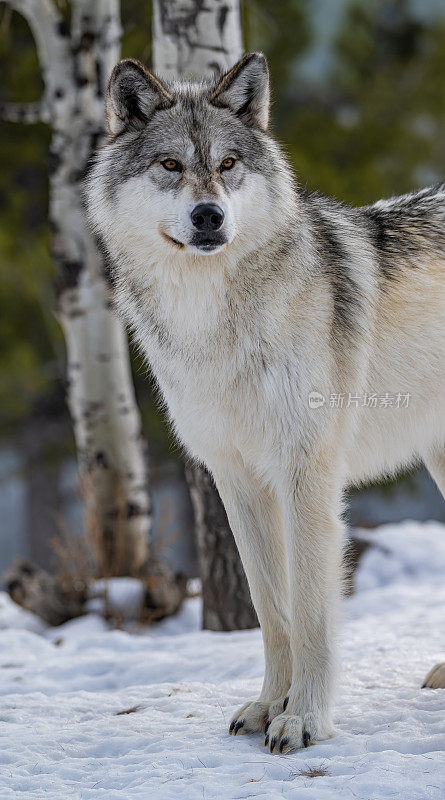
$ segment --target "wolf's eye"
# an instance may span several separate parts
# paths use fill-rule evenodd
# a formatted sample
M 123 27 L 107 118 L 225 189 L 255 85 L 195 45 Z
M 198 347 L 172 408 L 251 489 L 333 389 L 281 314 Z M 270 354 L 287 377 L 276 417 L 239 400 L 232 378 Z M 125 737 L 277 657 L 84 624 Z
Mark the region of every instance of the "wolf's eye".
M 177 160 L 173 159 L 167 159 L 161 162 L 161 163 L 164 168 L 169 171 L 182 171 L 182 165 Z
M 229 170 L 233 167 L 235 163 L 235 159 L 231 157 L 226 157 L 222 162 L 220 166 L 220 172 L 224 171 Z

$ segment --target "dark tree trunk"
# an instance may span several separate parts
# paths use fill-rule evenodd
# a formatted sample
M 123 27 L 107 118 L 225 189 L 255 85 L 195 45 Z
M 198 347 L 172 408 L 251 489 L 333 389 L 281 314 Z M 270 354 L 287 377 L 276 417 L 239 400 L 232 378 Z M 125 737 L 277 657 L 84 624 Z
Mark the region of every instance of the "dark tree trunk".
M 250 597 L 249 587 L 228 520 L 215 484 L 207 471 L 198 465 L 187 466 L 186 474 L 190 489 L 195 516 L 195 526 L 203 596 L 203 628 L 218 631 L 226 631 L 251 628 L 258 626 L 258 619 Z

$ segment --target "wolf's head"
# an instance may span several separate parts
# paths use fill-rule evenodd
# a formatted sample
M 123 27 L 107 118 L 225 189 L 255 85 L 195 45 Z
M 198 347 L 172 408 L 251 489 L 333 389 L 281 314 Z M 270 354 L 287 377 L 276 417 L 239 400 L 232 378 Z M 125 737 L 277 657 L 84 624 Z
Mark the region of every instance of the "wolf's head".
M 186 255 L 209 256 L 231 248 L 242 254 L 260 246 L 289 188 L 279 148 L 267 132 L 269 113 L 269 84 L 267 62 L 262 54 L 254 53 L 246 56 L 216 82 L 185 83 L 163 83 L 134 60 L 122 60 L 113 71 L 107 92 L 107 117 L 110 136 L 108 142 L 99 152 L 87 183 L 86 193 L 90 217 L 112 252 L 151 258 L 182 258 Z

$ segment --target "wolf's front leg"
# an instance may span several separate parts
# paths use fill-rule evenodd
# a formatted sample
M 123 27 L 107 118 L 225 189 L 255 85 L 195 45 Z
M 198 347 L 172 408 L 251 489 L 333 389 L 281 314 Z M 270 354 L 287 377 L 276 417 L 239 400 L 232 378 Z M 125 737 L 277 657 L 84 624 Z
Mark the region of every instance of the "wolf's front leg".
M 317 463 L 303 468 L 289 480 L 283 490 L 283 505 L 288 546 L 291 602 L 291 623 L 292 681 L 284 712 L 272 721 L 265 740 L 271 751 L 285 753 L 333 735 L 331 708 L 335 667 L 335 637 L 334 630 L 340 593 L 342 561 L 342 528 L 338 512 L 338 486 L 328 463 Z
M 284 700 L 290 687 L 292 671 L 289 634 L 289 592 L 286 545 L 281 508 L 274 494 L 246 469 L 238 463 L 229 471 L 214 475 L 239 551 L 248 580 L 252 598 L 262 629 L 265 657 L 265 674 L 261 693 L 258 699 L 244 704 L 233 717 L 230 726 L 230 732 L 235 734 L 266 730 L 274 716 L 282 712 Z

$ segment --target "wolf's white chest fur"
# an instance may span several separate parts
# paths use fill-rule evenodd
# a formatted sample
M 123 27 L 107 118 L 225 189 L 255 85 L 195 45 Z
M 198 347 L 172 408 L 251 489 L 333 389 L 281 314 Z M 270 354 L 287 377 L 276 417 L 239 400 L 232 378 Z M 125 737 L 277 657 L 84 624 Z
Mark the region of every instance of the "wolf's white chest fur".
M 279 460 L 283 437 L 296 436 L 298 411 L 302 397 L 308 395 L 310 384 L 302 374 L 300 361 L 283 334 L 280 319 L 268 319 L 267 311 L 251 308 L 244 319 L 232 309 L 228 297 L 228 288 L 221 271 L 210 272 L 213 267 L 209 263 L 209 274 L 190 273 L 184 281 L 160 281 L 146 292 L 142 305 L 124 286 L 118 294 L 119 305 L 132 324 L 162 391 L 173 423 L 179 436 L 194 456 L 206 461 L 209 466 L 237 452 L 260 472 L 266 471 Z

